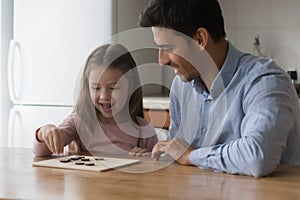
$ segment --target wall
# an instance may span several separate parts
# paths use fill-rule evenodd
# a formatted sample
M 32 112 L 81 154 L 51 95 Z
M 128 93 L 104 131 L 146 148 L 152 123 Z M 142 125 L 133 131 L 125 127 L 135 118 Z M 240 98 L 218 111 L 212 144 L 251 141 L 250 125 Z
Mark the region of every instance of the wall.
M 170 88 L 172 77 L 173 79 L 174 73 L 162 69 L 162 67 L 158 67 L 157 63 L 158 61 L 158 53 L 157 49 L 144 48 L 146 49 L 141 49 L 131 52 L 136 61 L 137 65 L 144 65 L 144 67 L 138 67 L 139 71 L 142 82 L 151 82 L 151 84 L 147 84 L 143 85 L 144 96 L 165 96 L 164 91 L 164 85 L 166 85 Z M 138 27 L 138 19 L 141 12 L 148 4 L 149 0 L 130 0 L 130 2 L 122 0 L 117 0 L 117 23 L 118 23 L 116 32 L 121 33 L 128 30 L 133 30 Z M 138 40 L 149 40 L 149 43 L 151 43 L 153 36 L 151 31 L 151 34 L 141 36 L 137 36 L 137 38 L 133 38 L 133 42 L 141 42 Z M 134 4 L 136 9 L 132 11 L 132 5 Z M 129 17 L 128 13 L 132 13 Z M 149 27 L 149 31 L 151 30 Z M 124 41 L 125 43 L 128 41 Z
M 252 53 L 253 51 L 254 36 L 259 35 L 261 43 L 261 50 L 266 56 L 274 58 L 280 66 L 285 69 L 296 69 L 299 77 L 300 69 L 300 4 L 300 0 L 223 0 L 219 0 L 222 8 L 225 21 L 225 25 L 228 38 L 235 46 L 244 51 Z

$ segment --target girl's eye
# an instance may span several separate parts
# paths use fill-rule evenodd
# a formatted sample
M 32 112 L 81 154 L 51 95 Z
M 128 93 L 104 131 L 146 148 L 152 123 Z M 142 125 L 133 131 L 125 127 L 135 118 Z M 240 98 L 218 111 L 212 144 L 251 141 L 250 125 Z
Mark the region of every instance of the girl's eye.
M 110 90 L 116 90 L 121 88 L 118 86 L 112 86 L 111 85 Z
M 95 90 L 100 90 L 100 87 L 93 87 L 90 89 Z

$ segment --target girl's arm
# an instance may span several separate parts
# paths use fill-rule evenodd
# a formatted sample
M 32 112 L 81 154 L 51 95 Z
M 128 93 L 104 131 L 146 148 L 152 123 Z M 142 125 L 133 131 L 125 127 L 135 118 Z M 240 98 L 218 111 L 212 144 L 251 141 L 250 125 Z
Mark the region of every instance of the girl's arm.
M 53 153 L 58 154 L 62 154 L 63 152 L 64 146 L 68 144 L 72 141 L 72 137 L 71 137 L 66 133 L 58 127 L 54 126 L 56 125 L 49 124 L 44 126 L 40 128 L 36 131 L 36 139 L 34 143 L 33 149 L 33 153 L 37 156 L 49 156 Z

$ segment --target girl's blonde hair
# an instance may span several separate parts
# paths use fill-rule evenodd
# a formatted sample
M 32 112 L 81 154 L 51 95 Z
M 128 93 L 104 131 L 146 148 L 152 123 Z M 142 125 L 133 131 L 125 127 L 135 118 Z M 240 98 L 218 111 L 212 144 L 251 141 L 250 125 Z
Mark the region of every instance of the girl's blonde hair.
M 138 125 L 137 116 L 144 118 L 143 110 L 142 99 L 143 94 L 140 80 L 135 61 L 130 53 L 123 45 L 119 44 L 107 44 L 99 47 L 94 50 L 88 57 L 86 61 L 81 81 L 81 86 L 79 95 L 74 110 L 82 121 L 90 127 L 93 125 L 97 124 L 100 119 L 101 114 L 95 107 L 90 97 L 89 80 L 88 80 L 91 70 L 97 67 L 107 67 L 107 68 L 120 70 L 123 74 L 127 73 L 127 79 L 130 80 L 131 88 L 137 88 L 132 94 L 129 98 L 129 111 L 131 119 Z

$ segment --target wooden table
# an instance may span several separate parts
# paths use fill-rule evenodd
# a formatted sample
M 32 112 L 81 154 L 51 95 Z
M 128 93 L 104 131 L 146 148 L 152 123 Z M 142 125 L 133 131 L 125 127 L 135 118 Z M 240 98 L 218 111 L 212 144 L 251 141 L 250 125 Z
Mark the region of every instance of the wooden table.
M 141 158 L 141 163 L 118 170 L 113 170 L 105 172 L 92 172 L 49 168 L 37 167 L 32 167 L 32 162 L 42 158 L 34 157 L 31 149 L 15 148 L 10 148 L 2 147 L 0 150 L 0 198 L 9 199 L 76 199 L 120 199 L 124 200 L 129 199 L 133 200 L 138 199 L 212 199 L 263 200 L 300 200 L 300 166 L 280 166 L 271 176 L 257 179 L 257 178 L 213 172 L 209 170 L 204 170 L 191 166 L 182 166 L 175 163 L 166 165 L 166 161 L 155 162 L 149 158 Z M 140 173 L 129 173 L 124 171 L 140 171 Z M 142 171 L 151 171 L 152 168 L 155 171 L 142 173 Z

